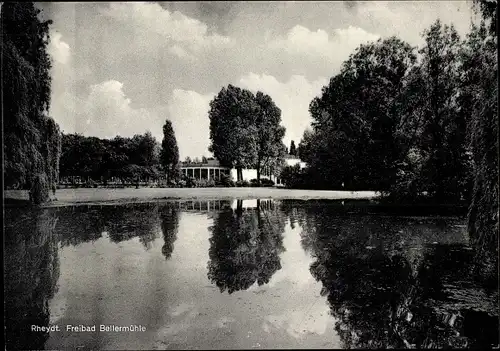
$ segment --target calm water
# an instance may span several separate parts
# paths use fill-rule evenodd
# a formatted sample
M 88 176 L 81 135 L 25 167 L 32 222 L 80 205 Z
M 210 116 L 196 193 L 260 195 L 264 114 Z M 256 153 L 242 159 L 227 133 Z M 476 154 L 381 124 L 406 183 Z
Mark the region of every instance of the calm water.
M 375 213 L 365 206 L 351 203 L 248 200 L 228 201 L 157 203 L 114 206 L 79 206 L 37 210 L 5 209 L 5 300 L 8 348 L 37 349 L 195 349 L 276 348 L 381 348 L 486 347 L 498 344 L 498 295 L 479 284 L 471 273 L 473 251 L 469 250 L 464 218 L 455 217 L 406 217 Z M 100 325 L 145 327 L 145 331 L 99 331 Z M 96 326 L 96 331 L 82 332 L 66 330 L 68 325 Z M 60 328 L 51 332 L 32 331 L 32 326 Z

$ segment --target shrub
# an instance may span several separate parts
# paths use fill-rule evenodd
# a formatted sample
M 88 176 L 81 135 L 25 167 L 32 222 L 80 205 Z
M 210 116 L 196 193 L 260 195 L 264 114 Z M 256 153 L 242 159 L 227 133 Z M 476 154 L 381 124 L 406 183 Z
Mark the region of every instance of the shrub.
M 29 193 L 31 201 L 35 204 L 40 204 L 46 202 L 49 198 L 49 185 L 46 176 L 42 174 L 37 174 L 33 179 L 31 188 Z
M 267 178 L 261 178 L 260 181 L 260 185 L 261 187 L 265 187 L 274 186 L 275 185 L 274 181 L 271 180 Z M 259 186 L 256 179 L 255 178 L 250 180 L 250 186 L 255 187 Z
M 196 187 L 196 183 L 195 179 L 190 177 L 186 177 L 186 187 L 191 188 Z
M 288 188 L 299 188 L 304 186 L 304 172 L 301 170 L 299 164 L 292 166 L 287 166 L 282 169 L 280 176 L 281 177 L 284 185 Z
M 90 179 L 84 184 L 85 189 L 86 188 L 96 188 L 97 186 L 97 184 L 94 180 Z
M 235 187 L 235 183 L 232 178 L 231 175 L 222 174 L 220 180 L 218 181 L 218 185 L 225 187 Z
M 246 180 L 240 180 L 242 181 L 238 181 L 235 183 L 236 187 L 249 187 L 250 185 L 250 183 Z
M 195 181 L 196 185 L 196 187 L 215 187 L 215 181 L 212 179 L 209 180 L 203 179 L 199 180 L 197 180 Z
M 175 180 L 170 180 L 167 184 L 166 182 L 166 186 L 170 188 L 174 188 L 178 187 L 178 184 L 179 182 Z
M 260 181 L 260 186 L 267 187 L 276 185 L 275 184 L 275 182 L 267 178 L 262 178 Z M 257 181 L 255 178 L 255 185 Z M 252 182 L 254 179 L 251 180 L 251 181 Z
M 159 188 L 163 188 L 167 186 L 167 182 L 164 179 L 160 179 L 155 185 L 154 183 L 154 187 Z

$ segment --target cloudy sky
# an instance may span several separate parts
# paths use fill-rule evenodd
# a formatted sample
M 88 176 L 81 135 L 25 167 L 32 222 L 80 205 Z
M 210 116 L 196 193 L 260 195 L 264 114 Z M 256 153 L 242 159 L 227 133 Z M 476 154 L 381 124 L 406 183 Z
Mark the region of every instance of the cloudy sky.
M 49 49 L 53 59 L 53 87 L 51 113 L 66 134 L 75 132 L 97 137 L 131 136 L 149 130 L 161 142 L 164 119 L 170 119 L 174 126 L 182 158 L 208 156 L 209 132 L 208 110 L 210 101 L 222 87 L 231 84 L 254 91 L 260 90 L 270 95 L 282 111 L 282 123 L 286 128 L 285 144 L 289 145 L 291 140 L 299 141 L 305 128 L 310 124 L 308 105 L 330 78 L 338 72 L 340 65 L 359 44 L 385 37 L 396 35 L 415 46 L 422 44 L 421 33 L 439 17 L 446 24 L 453 23 L 462 36 L 468 32 L 473 14 L 470 1 L 417 2 L 211 2 L 43 3 L 44 14 L 54 21 Z

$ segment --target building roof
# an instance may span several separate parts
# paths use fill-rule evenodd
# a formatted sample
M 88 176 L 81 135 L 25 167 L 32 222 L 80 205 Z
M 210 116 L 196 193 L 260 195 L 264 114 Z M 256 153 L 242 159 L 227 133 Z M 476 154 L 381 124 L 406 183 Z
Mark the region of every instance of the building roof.
M 208 158 L 206 162 L 192 162 L 194 161 L 188 162 L 183 162 L 185 161 L 180 162 L 180 166 L 183 167 L 200 167 L 213 166 L 215 167 L 220 166 L 220 162 L 216 159 L 212 158 Z

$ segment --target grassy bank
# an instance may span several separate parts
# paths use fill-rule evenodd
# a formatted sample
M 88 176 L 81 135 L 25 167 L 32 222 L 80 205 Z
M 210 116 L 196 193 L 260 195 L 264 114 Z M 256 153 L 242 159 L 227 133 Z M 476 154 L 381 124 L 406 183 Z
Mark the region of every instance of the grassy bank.
M 56 190 L 56 200 L 43 205 L 47 207 L 79 204 L 143 202 L 161 200 L 176 200 L 180 199 L 193 200 L 252 199 L 295 199 L 299 200 L 322 199 L 374 199 L 379 195 L 372 191 L 359 191 L 355 192 L 345 191 L 301 190 L 297 190 L 274 188 L 261 188 L 246 187 L 242 188 L 138 188 L 113 189 L 95 188 L 63 189 Z M 6 190 L 4 194 L 6 205 L 13 204 L 21 204 L 28 200 L 28 191 L 16 190 Z

